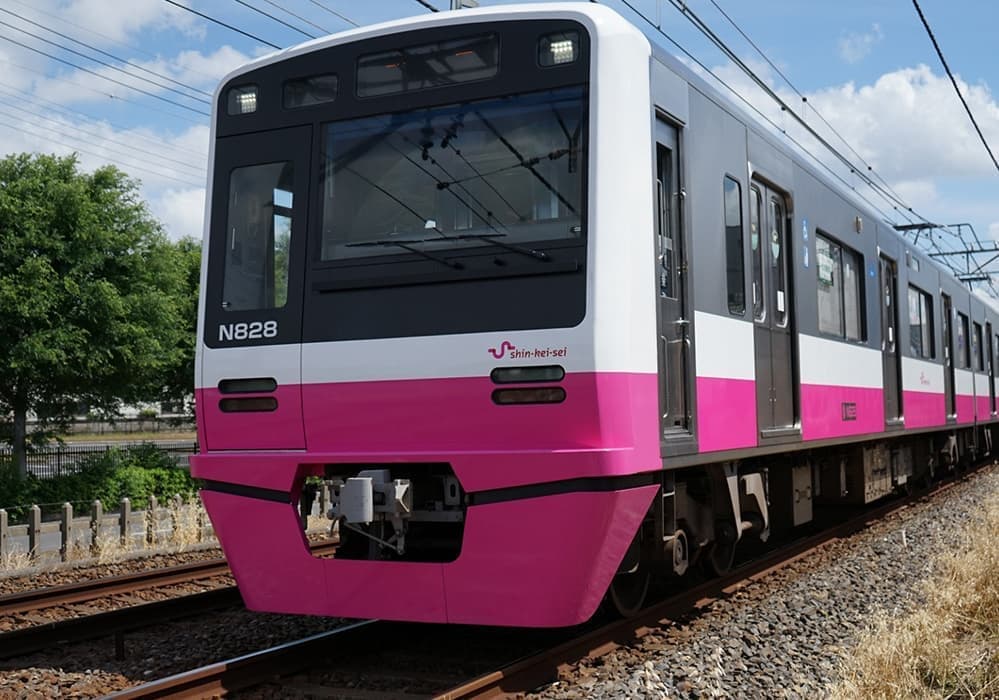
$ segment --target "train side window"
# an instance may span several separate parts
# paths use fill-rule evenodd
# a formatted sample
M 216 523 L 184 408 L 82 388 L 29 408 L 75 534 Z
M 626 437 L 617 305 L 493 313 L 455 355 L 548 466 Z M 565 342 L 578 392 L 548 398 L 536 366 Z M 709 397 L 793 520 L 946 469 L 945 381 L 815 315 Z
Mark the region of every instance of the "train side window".
M 753 312 L 755 320 L 762 320 L 765 315 L 765 298 L 763 278 L 763 248 L 761 239 L 760 220 L 762 201 L 760 190 L 752 185 L 750 197 L 750 219 L 752 282 L 752 294 Z
M 726 272 L 728 307 L 730 314 L 743 315 L 745 311 L 745 282 L 741 188 L 740 182 L 729 176 L 725 176 L 723 190 L 726 246 Z
M 983 340 L 982 325 L 974 321 L 973 325 L 972 346 L 975 365 L 974 369 L 977 371 L 984 371 Z
M 957 338 L 957 346 L 958 366 L 962 368 L 971 368 L 971 363 L 970 346 L 968 342 L 969 330 L 969 321 L 968 316 L 958 311 Z
M 850 340 L 859 341 L 865 338 L 862 310 L 863 290 L 862 260 L 859 254 L 834 242 L 821 234 L 816 234 L 816 265 L 818 281 L 817 297 L 819 314 L 819 329 L 822 333 Z
M 935 357 L 933 338 L 932 300 L 930 295 L 915 287 L 910 285 L 908 291 L 909 324 L 910 336 L 910 348 L 913 356 L 931 359 Z

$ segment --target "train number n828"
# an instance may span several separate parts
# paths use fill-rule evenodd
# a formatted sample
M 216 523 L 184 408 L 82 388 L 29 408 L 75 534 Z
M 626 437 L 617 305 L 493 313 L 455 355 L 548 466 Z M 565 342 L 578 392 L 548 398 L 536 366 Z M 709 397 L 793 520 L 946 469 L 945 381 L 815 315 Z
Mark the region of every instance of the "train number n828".
M 259 321 L 219 324 L 218 341 L 235 341 L 260 339 L 277 337 L 278 327 L 277 321 Z

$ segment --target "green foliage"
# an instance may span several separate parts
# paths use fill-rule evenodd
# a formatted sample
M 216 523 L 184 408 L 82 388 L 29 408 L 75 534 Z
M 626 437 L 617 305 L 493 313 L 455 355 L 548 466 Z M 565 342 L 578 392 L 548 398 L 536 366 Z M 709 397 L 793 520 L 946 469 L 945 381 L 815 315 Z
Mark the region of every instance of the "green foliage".
M 151 443 L 122 449 L 114 448 L 87 457 L 80 464 L 77 472 L 50 478 L 39 478 L 31 474 L 22 479 L 16 478 L 16 469 L 11 460 L 0 459 L 0 507 L 5 507 L 13 521 L 23 520 L 30 505 L 37 504 L 42 506 L 45 513 L 56 513 L 63 502 L 72 502 L 76 508 L 87 511 L 94 500 L 100 500 L 107 510 L 116 508 L 124 496 L 129 498 L 133 508 L 140 509 L 147 507 L 150 495 L 165 500 L 177 494 L 188 497 L 198 489 L 198 483 L 190 475 L 187 469 L 180 468 L 171 455 Z
M 13 441 L 17 465 L 23 475 L 25 442 L 24 415 L 32 410 L 44 427 L 64 425 L 80 400 L 98 409 L 113 410 L 119 401 L 132 402 L 161 395 L 165 377 L 174 377 L 193 347 L 188 261 L 177 246 L 168 241 L 138 195 L 137 184 L 113 167 L 102 167 L 90 174 L 79 171 L 76 158 L 22 154 L 0 159 L 0 338 L 0 415 L 14 415 Z

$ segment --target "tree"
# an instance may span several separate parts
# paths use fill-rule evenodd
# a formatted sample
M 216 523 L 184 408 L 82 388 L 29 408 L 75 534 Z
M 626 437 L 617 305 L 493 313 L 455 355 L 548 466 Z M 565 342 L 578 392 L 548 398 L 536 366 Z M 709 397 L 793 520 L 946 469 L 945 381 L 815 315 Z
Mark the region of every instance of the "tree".
M 89 174 L 80 171 L 76 157 L 19 154 L 0 160 L 0 415 L 14 417 L 10 439 L 20 475 L 26 474 L 27 414 L 33 411 L 43 430 L 65 425 L 79 401 L 112 412 L 119 401 L 131 402 L 157 393 L 163 385 L 163 373 L 178 364 L 183 328 L 176 301 L 183 284 L 181 267 L 158 223 L 151 216 L 137 192 L 137 184 L 112 166 L 102 167 Z
M 182 331 L 178 340 L 178 355 L 173 366 L 163 376 L 163 384 L 158 398 L 165 400 L 181 400 L 193 395 L 198 300 L 201 266 L 201 241 L 186 236 L 172 244 L 171 248 L 181 275 L 181 284 L 176 300 Z

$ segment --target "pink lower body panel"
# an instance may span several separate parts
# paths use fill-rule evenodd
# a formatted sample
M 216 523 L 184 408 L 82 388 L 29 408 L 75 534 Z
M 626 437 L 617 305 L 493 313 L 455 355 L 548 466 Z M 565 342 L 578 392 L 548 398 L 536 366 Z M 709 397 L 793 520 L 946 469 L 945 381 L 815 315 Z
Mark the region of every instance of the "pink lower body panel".
M 983 397 L 977 397 L 976 402 L 976 414 L 978 422 L 983 422 L 991 420 L 992 414 L 992 400 L 988 395 Z
M 903 402 L 904 422 L 905 428 L 919 428 L 941 426 L 946 423 L 946 407 L 944 394 L 940 393 L 909 391 L 903 391 Z
M 801 384 L 801 414 L 802 436 L 803 440 L 812 440 L 880 432 L 884 431 L 885 419 L 883 389 L 871 388 Z
M 961 424 L 966 423 L 973 423 L 975 420 L 975 397 L 971 395 L 963 395 L 957 394 L 955 400 L 955 404 L 957 415 L 957 423 Z
M 310 555 L 295 509 L 291 504 L 203 489 L 202 497 L 248 608 L 255 610 L 317 615 L 418 621 L 542 627 L 567 626 L 585 621 L 594 613 L 658 487 L 645 486 L 616 491 L 576 492 L 469 507 L 461 552 L 455 561 L 444 564 L 317 559 Z
M 756 385 L 754 380 L 729 379 L 698 376 L 696 381 L 697 401 L 697 424 L 699 451 L 709 452 L 757 446 L 757 407 Z

